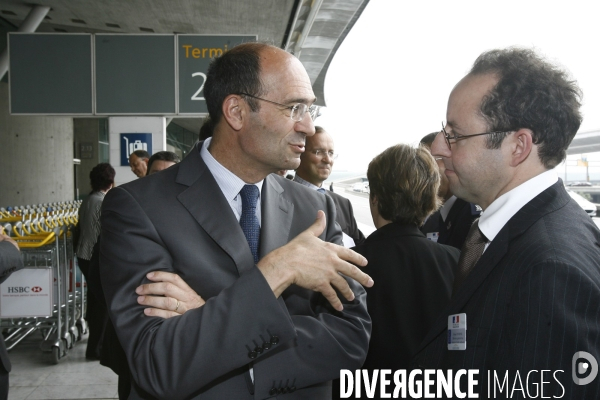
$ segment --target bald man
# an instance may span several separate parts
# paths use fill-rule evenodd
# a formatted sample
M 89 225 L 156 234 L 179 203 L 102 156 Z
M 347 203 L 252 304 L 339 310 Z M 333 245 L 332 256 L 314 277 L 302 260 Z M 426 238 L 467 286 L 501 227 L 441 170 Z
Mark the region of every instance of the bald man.
M 346 198 L 323 188 L 323 183 L 330 176 L 334 162 L 337 157 L 333 139 L 322 127 L 316 126 L 314 135 L 306 138 L 306 150 L 300 157 L 301 162 L 299 166 L 296 170 L 294 181 L 326 195 L 330 196 L 334 202 L 336 207 L 336 221 L 340 226 L 344 235 L 344 244 L 348 247 L 361 244 L 365 239 L 363 233 L 359 230 L 354 216 L 351 202 Z

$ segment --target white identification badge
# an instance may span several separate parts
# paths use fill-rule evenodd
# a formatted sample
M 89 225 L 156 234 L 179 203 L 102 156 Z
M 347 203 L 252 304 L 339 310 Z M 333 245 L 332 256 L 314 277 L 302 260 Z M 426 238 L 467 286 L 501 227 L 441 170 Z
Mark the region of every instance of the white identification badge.
M 434 242 L 437 242 L 439 237 L 439 232 L 431 232 L 426 234 L 427 239 L 428 239 Z
M 448 350 L 466 350 L 466 338 L 467 322 L 466 313 L 462 313 L 448 316 Z

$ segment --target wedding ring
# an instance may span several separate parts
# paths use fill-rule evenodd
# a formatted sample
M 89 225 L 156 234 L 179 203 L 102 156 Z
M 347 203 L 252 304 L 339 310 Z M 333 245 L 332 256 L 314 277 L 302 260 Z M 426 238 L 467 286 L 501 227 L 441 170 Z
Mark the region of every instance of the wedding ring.
M 176 305 L 176 306 L 174 310 L 176 312 L 177 312 L 180 305 L 180 301 L 178 299 Z

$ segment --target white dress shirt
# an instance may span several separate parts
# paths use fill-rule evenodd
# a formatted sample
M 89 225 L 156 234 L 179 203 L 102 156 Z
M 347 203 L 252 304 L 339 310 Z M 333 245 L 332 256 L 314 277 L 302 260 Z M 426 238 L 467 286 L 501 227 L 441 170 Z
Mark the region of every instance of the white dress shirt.
M 233 211 L 238 221 L 240 220 L 242 212 L 242 204 L 240 192 L 246 183 L 241 179 L 218 162 L 208 150 L 212 138 L 208 138 L 204 142 L 200 150 L 200 155 L 203 160 L 215 179 L 218 185 Z M 254 184 L 259 190 L 259 196 L 256 208 L 256 215 L 260 225 L 262 225 L 261 220 L 261 192 L 264 179 Z
M 524 206 L 534 198 L 558 181 L 558 176 L 554 170 L 549 170 L 532 178 L 494 200 L 487 209 L 483 211 L 479 220 L 479 228 L 489 241 L 486 245 L 486 249 L 500 231 L 513 216 Z

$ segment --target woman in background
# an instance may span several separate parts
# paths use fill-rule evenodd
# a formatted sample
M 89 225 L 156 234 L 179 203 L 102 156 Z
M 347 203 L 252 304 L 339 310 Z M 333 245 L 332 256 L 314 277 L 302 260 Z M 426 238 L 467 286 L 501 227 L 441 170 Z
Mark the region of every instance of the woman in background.
M 101 163 L 92 169 L 89 175 L 92 189 L 89 195 L 83 202 L 79 210 L 79 227 L 80 235 L 76 250 L 79 267 L 85 277 L 89 279 L 89 268 L 94 246 L 98 240 L 100 233 L 100 213 L 102 202 L 106 193 L 114 186 L 115 169 L 109 163 Z M 87 311 L 86 317 L 89 329 L 88 345 L 86 351 L 86 359 L 99 360 L 99 348 L 105 320 L 107 318 L 106 307 L 104 299 L 97 299 L 91 291 L 88 296 Z
M 370 187 L 370 205 L 372 217 L 377 230 L 370 235 L 363 244 L 353 249 L 368 259 L 368 264 L 363 270 L 377 283 L 371 288 L 366 288 L 368 311 L 372 318 L 372 335 L 364 369 L 408 369 L 411 358 L 433 323 L 450 300 L 453 281 L 453 269 L 457 263 L 460 253 L 458 249 L 430 241 L 419 229 L 425 219 L 440 207 L 440 201 L 437 194 L 440 183 L 440 177 L 435 160 L 425 148 L 413 148 L 407 145 L 401 144 L 389 148 L 373 159 L 369 165 L 367 174 Z

